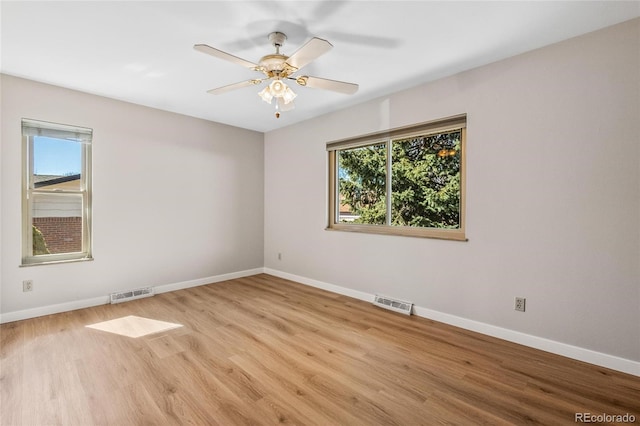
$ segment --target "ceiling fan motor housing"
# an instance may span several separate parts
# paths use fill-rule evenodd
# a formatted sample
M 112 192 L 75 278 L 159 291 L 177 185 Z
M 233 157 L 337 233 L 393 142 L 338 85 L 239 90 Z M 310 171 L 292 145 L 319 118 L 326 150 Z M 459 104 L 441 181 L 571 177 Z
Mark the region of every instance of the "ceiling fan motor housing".
M 272 71 L 282 71 L 284 68 L 284 64 L 288 57 L 284 55 L 278 54 L 271 54 L 265 56 L 260 59 L 259 65 L 267 72 Z

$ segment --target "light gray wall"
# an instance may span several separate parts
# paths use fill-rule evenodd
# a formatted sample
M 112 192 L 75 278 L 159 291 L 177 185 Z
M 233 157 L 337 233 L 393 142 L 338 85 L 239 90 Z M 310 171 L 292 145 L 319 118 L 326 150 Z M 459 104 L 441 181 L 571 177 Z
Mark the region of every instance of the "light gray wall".
M 263 134 L 4 75 L 1 81 L 2 95 L 1 187 L 2 225 L 1 314 L 105 296 L 114 291 L 139 287 L 167 285 L 263 267 Z M 20 268 L 21 244 L 21 117 L 93 128 L 93 235 L 94 261 Z M 25 278 L 34 280 L 34 292 L 22 293 L 22 282 Z
M 640 84 L 640 19 L 619 25 L 289 127 L 265 134 L 265 267 L 366 293 L 380 293 L 411 301 L 424 308 L 635 361 L 640 361 Z M 468 113 L 467 170 L 467 242 L 460 242 L 327 231 L 327 157 L 324 145 L 330 141 L 458 114 Z M 514 296 L 527 297 L 527 313 L 514 312 Z

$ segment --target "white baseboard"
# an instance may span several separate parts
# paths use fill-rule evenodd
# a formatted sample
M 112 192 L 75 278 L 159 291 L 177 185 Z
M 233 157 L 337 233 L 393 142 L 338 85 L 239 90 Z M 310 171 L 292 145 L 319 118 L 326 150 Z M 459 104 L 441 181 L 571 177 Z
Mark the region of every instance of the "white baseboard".
M 27 319 L 48 315 L 70 311 L 96 306 L 110 303 L 110 299 L 109 296 L 102 296 L 93 298 L 78 300 L 57 304 L 38 307 L 17 311 L 1 313 L 0 316 L 0 323 L 7 323 Z
M 374 298 L 374 295 L 367 293 L 339 286 L 288 273 L 281 271 L 268 268 L 264 268 L 264 273 L 285 279 L 293 281 L 339 294 L 344 295 L 365 301 L 373 302 Z
M 630 360 L 599 352 L 547 339 L 500 327 L 417 306 L 414 306 L 414 313 L 418 316 L 447 324 L 537 349 L 633 375 L 640 376 L 640 362 Z M 374 295 L 296 275 L 264 267 L 264 273 L 347 296 L 353 297 L 357 299 L 370 302 L 374 301 Z
M 171 284 L 162 285 L 154 287 L 154 290 L 156 294 L 168 292 L 214 283 L 250 276 L 259 274 L 264 272 L 264 268 L 256 268 L 254 269 L 241 271 L 203 278 Z
M 102 296 L 93 298 L 73 301 L 16 311 L 3 313 L 0 314 L 0 324 L 64 312 L 96 306 L 110 303 L 110 296 Z M 153 287 L 156 294 L 163 293 L 202 285 L 224 281 L 263 273 L 263 267 L 254 269 L 207 277 L 198 279 L 163 285 Z

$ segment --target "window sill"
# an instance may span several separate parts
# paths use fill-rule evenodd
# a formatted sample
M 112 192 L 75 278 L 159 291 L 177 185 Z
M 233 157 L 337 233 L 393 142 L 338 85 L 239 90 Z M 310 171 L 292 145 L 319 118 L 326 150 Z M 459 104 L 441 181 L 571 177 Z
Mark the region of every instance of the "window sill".
M 81 262 L 93 261 L 95 259 L 92 257 L 86 257 L 82 258 L 73 259 L 55 260 L 45 261 L 39 262 L 27 263 L 23 263 L 18 267 L 28 267 L 45 265 L 60 264 L 72 263 Z
M 463 230 L 455 229 L 443 229 L 421 228 L 404 227 L 383 225 L 349 224 L 334 224 L 324 229 L 330 231 L 338 231 L 373 234 L 400 236 L 423 238 L 438 239 L 464 242 L 468 241 Z

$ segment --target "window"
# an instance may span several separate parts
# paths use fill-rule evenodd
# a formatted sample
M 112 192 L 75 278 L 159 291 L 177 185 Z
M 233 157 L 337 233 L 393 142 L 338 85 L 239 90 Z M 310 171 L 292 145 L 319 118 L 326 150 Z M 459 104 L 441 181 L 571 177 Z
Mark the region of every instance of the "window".
M 337 230 L 462 240 L 466 240 L 464 226 L 464 155 L 466 132 L 466 114 L 441 120 L 326 144 L 329 155 L 329 229 Z
M 22 119 L 22 130 L 24 165 L 23 186 L 22 266 L 62 261 L 91 259 L 91 238 L 90 229 L 91 207 L 91 145 L 92 129 Z

